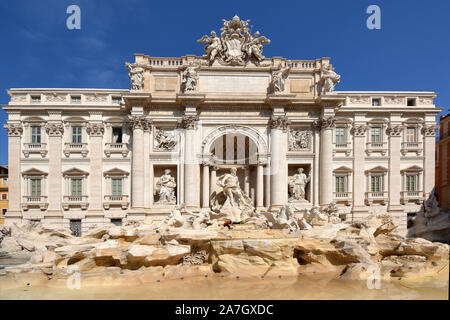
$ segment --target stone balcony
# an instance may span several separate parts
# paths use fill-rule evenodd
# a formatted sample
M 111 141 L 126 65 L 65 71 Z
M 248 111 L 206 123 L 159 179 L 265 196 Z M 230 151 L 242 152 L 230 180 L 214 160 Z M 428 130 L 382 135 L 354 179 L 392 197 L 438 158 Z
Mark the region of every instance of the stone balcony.
M 352 192 L 334 192 L 333 195 L 334 201 L 337 203 L 345 203 L 345 205 L 350 206 L 352 201 Z
M 408 202 L 412 202 L 417 204 L 421 204 L 423 201 L 424 200 L 423 191 L 402 191 L 401 194 L 401 203 L 403 204 L 407 204 Z
M 124 210 L 128 208 L 129 204 L 129 196 L 127 195 L 105 195 L 104 197 L 103 208 L 107 210 L 114 206 L 119 206 Z
M 366 145 L 366 150 L 365 150 L 368 155 L 375 152 L 376 153 L 380 152 L 383 156 L 387 154 L 388 150 L 387 146 L 387 142 L 367 142 Z
M 123 157 L 127 157 L 127 156 L 129 152 L 128 144 L 126 143 L 106 143 L 105 148 L 105 154 L 108 159 L 111 155 L 112 154 L 122 154 Z
M 408 152 L 415 152 L 417 156 L 421 155 L 423 149 L 422 148 L 422 143 L 420 142 L 403 142 L 401 146 L 401 152 L 404 157 Z
M 350 142 L 341 142 L 337 143 L 337 142 L 332 144 L 334 145 L 333 151 L 333 155 L 334 155 L 338 152 L 345 152 L 346 157 L 347 156 L 350 156 L 352 150 L 352 146 Z
M 88 200 L 88 196 L 64 196 L 62 206 L 64 210 L 69 210 L 70 207 L 78 207 L 82 209 L 82 210 L 86 210 L 88 208 L 89 204 Z
M 365 201 L 366 205 L 371 205 L 376 202 L 380 203 L 383 205 L 387 204 L 389 199 L 387 190 L 382 192 L 366 192 L 365 195 Z
M 38 208 L 43 211 L 47 209 L 48 207 L 48 203 L 47 196 L 23 196 L 22 198 L 22 202 L 21 204 L 22 210 L 26 211 L 31 208 Z
M 26 158 L 28 158 L 30 154 L 34 153 L 39 154 L 44 158 L 47 154 L 48 152 L 46 143 L 24 143 L 23 149 L 23 153 Z
M 85 158 L 87 155 L 88 154 L 87 143 L 65 143 L 64 146 L 64 151 L 63 151 L 65 156 L 68 157 L 73 153 L 79 153 Z

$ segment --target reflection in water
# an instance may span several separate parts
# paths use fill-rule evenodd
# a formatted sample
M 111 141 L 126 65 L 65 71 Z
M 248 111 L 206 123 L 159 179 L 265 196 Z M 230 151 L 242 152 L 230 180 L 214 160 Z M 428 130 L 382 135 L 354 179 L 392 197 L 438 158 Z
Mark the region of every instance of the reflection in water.
M 368 289 L 366 281 L 356 280 L 324 279 L 320 275 L 295 278 L 257 279 L 236 279 L 215 277 L 198 279 L 172 280 L 163 280 L 159 282 L 143 284 L 138 286 L 103 286 L 99 287 L 85 286 L 78 290 L 71 290 L 58 286 L 26 286 L 0 290 L 0 299 L 176 299 L 284 299 L 372 299 L 448 299 L 448 276 L 440 276 L 417 281 L 406 281 L 394 280 L 387 282 L 381 282 L 381 289 Z

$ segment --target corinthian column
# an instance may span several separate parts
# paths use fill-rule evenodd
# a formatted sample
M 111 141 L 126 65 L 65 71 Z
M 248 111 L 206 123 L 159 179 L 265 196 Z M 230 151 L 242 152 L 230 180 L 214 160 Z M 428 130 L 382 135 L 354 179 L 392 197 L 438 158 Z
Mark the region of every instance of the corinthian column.
M 103 166 L 102 162 L 103 156 L 103 143 L 104 125 L 101 123 L 88 123 L 86 130 L 90 137 L 89 145 L 90 147 L 90 173 L 89 178 L 90 186 L 88 202 L 89 200 L 89 208 L 88 215 L 103 215 L 103 209 L 102 205 L 103 201 L 103 192 L 102 188 L 103 182 L 102 176 Z
M 210 166 L 209 162 L 205 161 L 203 164 L 203 168 L 202 187 L 202 208 L 209 208 L 210 190 L 209 181 L 210 183 L 210 176 L 209 178 L 210 170 Z
M 264 191 L 264 172 L 263 164 L 261 160 L 258 160 L 257 167 L 256 189 L 256 208 L 259 209 L 263 207 Z
M 3 126 L 8 132 L 8 179 L 9 201 L 9 205 L 6 216 L 6 224 L 22 219 L 21 206 L 21 195 L 22 197 L 21 186 L 20 160 L 21 156 L 21 136 L 23 132 L 22 124 L 18 123 L 17 124 L 9 123 Z
M 424 152 L 424 190 L 424 198 L 428 199 L 429 196 L 435 185 L 435 133 L 438 128 L 436 125 L 432 124 L 433 125 L 426 125 L 422 128 Z
M 335 125 L 335 117 L 320 118 L 316 123 L 317 126 L 320 130 L 320 161 L 319 159 L 320 167 L 320 175 L 319 179 L 320 183 L 319 188 L 319 205 L 327 205 L 333 201 L 333 184 L 332 177 L 333 145 L 332 140 L 333 129 Z
M 199 198 L 199 180 L 200 174 L 199 165 L 195 155 L 195 126 L 198 116 L 192 115 L 185 115 L 179 125 L 184 129 L 185 133 L 184 167 L 184 200 L 186 207 L 194 209 L 199 208 L 200 204 Z
M 354 154 L 353 163 L 353 203 L 352 214 L 353 220 L 357 220 L 367 213 L 367 209 L 365 207 L 365 193 L 366 189 L 364 169 L 365 155 L 365 138 L 366 132 L 368 128 L 366 125 L 356 125 L 351 129 L 351 133 L 353 136 L 353 156 Z
M 130 128 L 133 133 L 132 154 L 131 191 L 131 204 L 133 212 L 139 211 L 139 213 L 144 213 L 144 207 L 145 203 L 144 198 L 144 171 L 145 167 L 144 150 L 144 130 L 149 130 L 150 121 L 143 116 L 129 116 L 130 124 Z
M 48 135 L 48 142 L 49 150 L 48 155 L 49 159 L 48 188 L 48 198 L 49 204 L 47 213 L 45 218 L 57 217 L 62 216 L 61 208 L 62 196 L 62 181 L 61 176 L 62 168 L 61 161 L 62 139 L 64 128 L 61 122 L 55 122 L 51 123 L 48 123 L 45 128 Z
M 288 172 L 286 156 L 287 152 L 287 129 L 289 122 L 286 116 L 272 116 L 269 122 L 271 130 L 271 138 L 270 147 L 271 157 L 270 168 L 271 176 L 270 185 L 271 208 L 275 210 L 287 203 L 288 197 Z

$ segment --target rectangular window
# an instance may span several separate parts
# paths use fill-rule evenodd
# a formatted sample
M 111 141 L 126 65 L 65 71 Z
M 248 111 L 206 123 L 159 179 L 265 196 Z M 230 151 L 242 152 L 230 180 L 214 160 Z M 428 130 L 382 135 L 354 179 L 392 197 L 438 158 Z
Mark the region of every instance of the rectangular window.
M 31 143 L 41 143 L 41 127 L 39 126 L 32 126 L 31 129 Z
M 417 184 L 418 176 L 416 175 L 406 175 L 406 191 L 417 191 Z
M 82 179 L 80 178 L 72 178 L 71 181 L 71 196 L 82 196 Z
M 74 126 L 76 127 L 72 127 L 72 143 L 82 143 L 82 128 L 79 126 Z
M 336 143 L 346 143 L 345 127 L 336 127 L 335 131 L 336 137 Z
M 111 185 L 112 195 L 122 195 L 122 185 L 123 179 L 121 178 L 112 178 L 111 181 Z
M 407 101 L 407 106 L 416 106 L 416 99 L 414 98 L 408 98 Z
M 406 130 L 406 142 L 417 142 L 416 135 L 416 128 L 414 127 L 408 127 Z
M 40 103 L 41 101 L 41 96 L 39 95 L 35 95 L 37 96 L 31 96 L 31 99 L 32 103 Z
M 3 193 L 1 197 L 1 200 L 6 200 L 9 198 L 7 196 L 9 195 L 5 193 Z
M 81 96 L 71 96 L 71 103 L 81 103 Z
M 371 177 L 371 192 L 382 192 L 383 190 L 383 176 L 378 175 L 374 175 L 372 176 Z
M 31 179 L 30 182 L 30 196 L 35 196 L 33 197 L 40 196 L 41 196 L 41 179 Z
M 4 208 L 2 210 L 2 215 L 5 216 L 7 211 L 7 210 L 8 209 Z
M 381 99 L 379 98 L 373 98 L 372 101 L 372 106 L 380 106 L 381 104 Z
M 113 127 L 112 130 L 112 143 L 122 143 L 122 127 Z
M 112 103 L 115 104 L 120 104 L 122 99 L 121 97 L 112 97 Z
M 2 184 L 3 186 L 7 186 L 7 178 L 3 178 L 2 180 Z
M 372 127 L 371 130 L 371 142 L 376 143 L 380 143 L 382 142 L 382 138 L 381 131 L 382 133 L 381 127 Z
M 117 226 L 122 226 L 122 219 L 118 218 L 113 218 L 112 220 L 111 218 L 111 223 Z
M 69 225 L 70 223 L 70 229 L 73 235 L 77 237 L 81 237 L 82 233 L 82 227 L 81 220 L 70 220 Z
M 336 183 L 335 188 L 336 192 L 347 192 L 347 185 L 346 180 L 347 182 L 347 176 L 336 176 Z

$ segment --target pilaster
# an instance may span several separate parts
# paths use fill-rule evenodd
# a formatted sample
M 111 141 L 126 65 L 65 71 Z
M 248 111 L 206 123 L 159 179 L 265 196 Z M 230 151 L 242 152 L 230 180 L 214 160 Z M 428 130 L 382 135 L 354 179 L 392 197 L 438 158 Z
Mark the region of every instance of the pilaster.
M 103 207 L 103 192 L 102 188 L 103 184 L 103 180 L 102 176 L 103 172 L 103 136 L 105 129 L 103 124 L 101 121 L 102 112 L 90 112 L 92 121 L 87 124 L 86 132 L 89 135 L 90 159 L 89 194 L 89 210 L 87 214 L 89 216 L 104 216 Z

